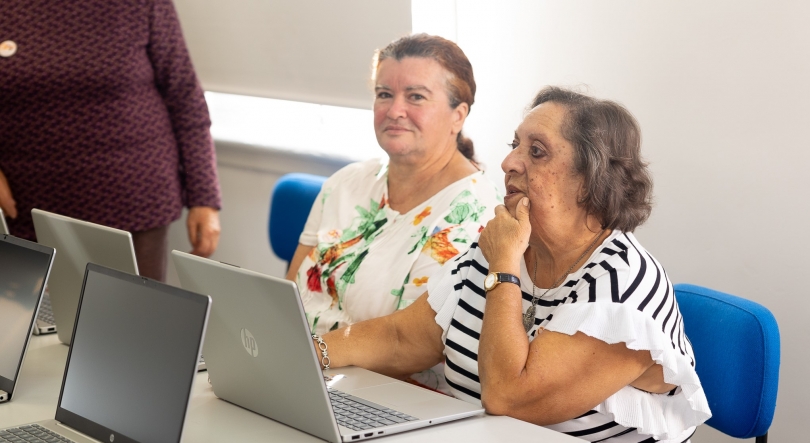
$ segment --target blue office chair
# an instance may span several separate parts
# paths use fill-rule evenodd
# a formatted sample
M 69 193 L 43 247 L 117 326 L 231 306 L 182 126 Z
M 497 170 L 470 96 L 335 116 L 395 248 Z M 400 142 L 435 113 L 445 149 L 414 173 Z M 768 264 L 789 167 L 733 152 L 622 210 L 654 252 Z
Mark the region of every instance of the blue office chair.
M 302 232 L 312 206 L 326 178 L 321 176 L 301 173 L 290 173 L 281 177 L 277 182 L 272 193 L 268 226 L 269 241 L 273 252 L 280 258 L 288 262 L 288 267 L 297 247 L 299 237 Z
M 696 369 L 708 400 L 713 416 L 707 421 L 708 425 L 730 436 L 738 438 L 756 438 L 756 443 L 766 443 L 768 430 L 771 424 L 776 403 L 780 357 L 780 337 L 776 320 L 768 309 L 752 301 L 698 286 L 678 283 L 674 288 L 678 304 L 684 319 L 685 331 L 693 347 L 696 361 Z

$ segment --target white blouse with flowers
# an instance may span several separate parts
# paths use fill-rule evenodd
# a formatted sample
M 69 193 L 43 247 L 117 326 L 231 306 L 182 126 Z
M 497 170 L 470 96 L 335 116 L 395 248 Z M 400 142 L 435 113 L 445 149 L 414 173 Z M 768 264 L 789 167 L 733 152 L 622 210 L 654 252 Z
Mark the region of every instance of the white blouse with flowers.
M 427 290 L 426 282 L 445 262 L 468 249 L 483 227 L 494 215 L 494 207 L 502 203 L 502 197 L 482 170 L 455 182 L 407 213 L 402 214 L 390 208 L 387 201 L 387 162 L 377 159 L 348 165 L 326 180 L 314 204 L 299 242 L 314 247 L 297 271 L 296 280 L 312 332 L 320 334 L 360 321 L 387 315 L 407 306 Z

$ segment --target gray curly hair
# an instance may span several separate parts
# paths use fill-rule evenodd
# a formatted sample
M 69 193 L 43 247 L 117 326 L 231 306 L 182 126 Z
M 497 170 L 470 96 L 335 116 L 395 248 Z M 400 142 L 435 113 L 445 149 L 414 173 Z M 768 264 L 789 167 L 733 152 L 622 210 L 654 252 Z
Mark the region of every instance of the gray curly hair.
M 646 221 L 651 213 L 653 183 L 645 162 L 641 156 L 641 133 L 638 123 L 626 108 L 613 101 L 596 99 L 561 87 L 546 87 L 537 94 L 531 104 L 530 110 L 543 103 L 552 102 L 563 106 L 567 112 L 561 129 L 563 137 L 573 145 L 575 153 L 575 169 L 584 178 L 583 191 L 579 202 L 589 213 L 597 218 L 604 229 L 618 229 L 630 233 Z

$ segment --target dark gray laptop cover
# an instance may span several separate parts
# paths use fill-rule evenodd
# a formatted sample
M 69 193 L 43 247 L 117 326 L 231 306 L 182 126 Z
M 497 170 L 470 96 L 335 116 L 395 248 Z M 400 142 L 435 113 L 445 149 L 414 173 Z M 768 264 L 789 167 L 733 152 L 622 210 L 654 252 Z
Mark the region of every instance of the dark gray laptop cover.
M 86 268 L 73 334 L 55 418 L 64 425 L 98 440 L 119 443 L 149 442 L 162 443 L 177 443 L 181 441 L 183 426 L 210 310 L 211 298 L 148 279 L 90 263 Z
M 5 234 L 0 234 L 0 390 L 8 393 L 8 400 L 12 398 L 36 320 L 36 316 L 49 275 L 55 253 L 54 249 Z

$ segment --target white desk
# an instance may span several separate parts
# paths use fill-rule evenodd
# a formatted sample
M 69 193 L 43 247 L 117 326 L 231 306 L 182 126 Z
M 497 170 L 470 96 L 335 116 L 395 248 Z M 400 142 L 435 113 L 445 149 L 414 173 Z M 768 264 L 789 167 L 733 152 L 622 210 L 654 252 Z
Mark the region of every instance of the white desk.
M 188 415 L 185 426 L 184 441 L 197 443 L 218 442 L 254 442 L 258 441 L 283 442 L 323 442 L 314 437 L 216 398 L 207 380 L 207 373 L 201 372 L 195 378 Z M 61 384 L 68 347 L 60 344 L 55 334 L 32 338 L 15 396 L 11 402 L 0 404 L 0 428 L 53 418 Z M 581 443 L 582 440 L 511 418 L 496 416 L 481 416 L 372 440 L 379 443 L 421 442 L 459 442 L 528 441 L 548 443 Z

